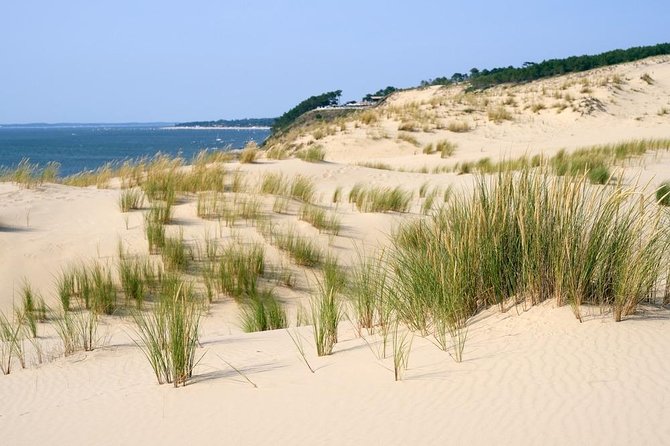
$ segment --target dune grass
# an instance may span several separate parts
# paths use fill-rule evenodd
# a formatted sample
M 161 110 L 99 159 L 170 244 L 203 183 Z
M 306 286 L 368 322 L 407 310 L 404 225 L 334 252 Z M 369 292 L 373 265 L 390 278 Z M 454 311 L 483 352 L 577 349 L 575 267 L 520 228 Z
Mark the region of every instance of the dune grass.
M 669 234 L 651 200 L 641 199 L 637 191 L 621 186 L 610 189 L 587 188 L 587 178 L 567 179 L 527 170 L 518 175 L 505 173 L 488 180 L 480 177 L 473 195 L 454 198 L 444 210 L 436 214 L 430 222 L 415 222 L 396 233 L 393 269 L 404 273 L 396 277 L 399 299 L 397 309 L 402 320 L 414 329 L 427 334 L 440 318 L 458 334 L 466 325 L 467 318 L 483 306 L 500 305 L 510 302 L 532 305 L 553 297 L 559 305 L 570 304 L 577 318 L 582 319 L 581 306 L 587 304 L 610 308 L 616 322 L 633 313 L 640 302 L 651 299 L 666 268 Z
M 457 145 L 447 140 L 441 140 L 436 143 L 435 147 L 436 151 L 440 153 L 441 158 L 447 158 L 451 156 L 455 153 L 456 146 Z
M 314 182 L 310 179 L 306 177 L 301 175 L 297 175 L 293 180 L 290 186 L 290 196 L 295 199 L 307 203 L 313 203 L 316 192 Z
M 315 163 L 324 161 L 326 153 L 322 146 L 318 145 L 312 145 L 307 148 L 296 152 L 296 156 L 303 161 Z
M 308 222 L 320 232 L 334 235 L 338 235 L 341 229 L 341 225 L 340 220 L 336 213 L 329 212 L 317 206 L 305 203 L 300 210 L 299 219 Z
M 204 219 L 219 220 L 225 217 L 228 208 L 224 194 L 220 192 L 213 192 L 201 192 L 197 194 L 196 215 L 200 218 Z
M 300 235 L 294 228 L 290 228 L 284 231 L 273 231 L 271 234 L 271 242 L 280 249 L 287 252 L 296 264 L 301 266 L 312 267 L 316 266 L 320 263 L 324 256 L 322 250 L 310 239 Z
M 246 144 L 240 155 L 239 161 L 243 164 L 250 163 L 254 163 L 259 155 L 259 150 L 257 145 L 254 141 Z
M 330 355 L 338 339 L 337 334 L 338 325 L 342 315 L 341 309 L 334 288 L 327 289 L 321 285 L 317 294 L 312 296 L 310 300 L 310 305 L 311 311 L 310 316 L 310 320 L 313 330 L 314 340 L 318 356 L 323 356 Z
M 132 210 L 141 209 L 144 201 L 144 196 L 141 189 L 135 188 L 121 190 L 118 203 L 120 210 L 124 213 L 128 212 Z
M 287 328 L 288 326 L 286 314 L 280 302 L 274 294 L 270 291 L 261 291 L 249 296 L 242 309 L 241 318 L 242 329 L 246 332 L 254 332 L 281 329 Z
M 125 258 L 119 258 L 118 269 L 118 273 L 122 289 L 127 302 L 134 301 L 137 307 L 141 309 L 147 293 L 145 273 L 145 264 L 137 259 Z
M 184 244 L 183 235 L 181 231 L 178 237 L 166 237 L 164 241 L 164 245 L 161 251 L 161 255 L 165 269 L 173 271 L 184 271 L 188 268 L 189 260 L 191 256 L 188 247 Z
M 257 294 L 257 278 L 265 272 L 265 253 L 264 248 L 260 245 L 255 244 L 246 246 L 232 244 L 223 248 L 222 254 L 215 271 L 215 284 L 218 291 L 225 293 L 236 299 L 240 299 L 246 296 L 252 296 Z
M 457 133 L 462 133 L 469 132 L 471 129 L 470 125 L 466 122 L 462 121 L 452 121 L 447 124 L 447 130 Z
M 670 181 L 666 180 L 660 184 L 655 193 L 656 199 L 659 205 L 666 206 L 670 206 Z
M 191 377 L 197 363 L 196 356 L 196 351 L 198 343 L 198 333 L 201 315 L 201 307 L 194 299 L 190 286 L 183 282 L 177 282 L 177 288 L 172 287 L 164 292 L 156 306 L 150 312 L 134 311 L 133 318 L 137 327 L 136 331 L 138 338 L 135 342 L 142 351 L 149 362 L 159 384 L 172 383 L 174 387 L 185 386 Z
M 25 356 L 23 348 L 23 337 L 21 321 L 16 321 L 8 319 L 4 314 L 0 313 L 0 371 L 5 375 L 10 374 L 12 369 L 12 360 L 15 359 L 19 361 L 23 364 L 25 363 Z
M 359 211 L 364 212 L 387 212 L 391 211 L 403 213 L 408 212 L 411 202 L 411 194 L 398 186 L 394 188 L 384 187 L 365 187 L 360 183 L 356 183 L 350 192 L 348 198 L 350 203 L 354 203 Z

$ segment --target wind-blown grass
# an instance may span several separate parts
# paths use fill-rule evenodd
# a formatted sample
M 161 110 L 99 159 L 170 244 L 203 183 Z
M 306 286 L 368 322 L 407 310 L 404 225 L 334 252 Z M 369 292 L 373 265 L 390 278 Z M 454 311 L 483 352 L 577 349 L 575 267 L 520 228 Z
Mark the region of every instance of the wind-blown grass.
M 348 199 L 350 203 L 354 203 L 360 212 L 385 212 L 392 211 L 404 213 L 409 211 L 411 200 L 411 193 L 398 186 L 394 188 L 384 187 L 366 187 L 359 183 L 351 189 Z
M 396 235 L 393 269 L 403 273 L 396 276 L 399 316 L 413 329 L 429 332 L 435 321 L 441 319 L 452 329 L 464 329 L 467 318 L 482 307 L 510 302 L 534 304 L 553 297 L 559 305 L 570 304 L 576 316 L 581 320 L 581 305 L 586 304 L 610 307 L 616 321 L 634 312 L 640 302 L 652 298 L 664 271 L 670 236 L 651 200 L 641 198 L 635 190 L 617 186 L 610 189 L 594 189 L 587 186 L 585 176 L 577 180 L 549 176 L 542 172 L 523 171 L 520 176 L 502 174 L 490 180 L 480 179 L 472 196 L 462 196 L 455 199 L 429 222 L 418 222 L 406 227 Z
M 340 220 L 336 213 L 331 213 L 317 206 L 308 204 L 304 204 L 300 210 L 299 219 L 308 222 L 322 233 L 326 233 L 335 235 L 339 234 L 341 227 Z
M 137 334 L 139 338 L 136 342 L 150 363 L 159 384 L 168 383 L 173 383 L 174 387 L 184 386 L 192 376 L 196 362 L 196 350 L 198 342 L 198 333 L 201 314 L 200 306 L 193 299 L 190 287 L 181 281 L 176 290 L 164 294 L 154 309 L 149 312 L 134 311 L 133 317 L 137 326 Z
M 141 189 L 131 188 L 133 189 L 126 189 L 121 191 L 119 198 L 119 207 L 122 213 L 128 212 L 131 210 L 139 209 L 142 207 L 144 200 L 144 196 Z

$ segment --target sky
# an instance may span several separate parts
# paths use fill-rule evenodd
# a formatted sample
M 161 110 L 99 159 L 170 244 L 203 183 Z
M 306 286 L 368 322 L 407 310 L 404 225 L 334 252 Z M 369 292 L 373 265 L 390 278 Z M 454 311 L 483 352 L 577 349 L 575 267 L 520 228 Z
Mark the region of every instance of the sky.
M 465 72 L 474 67 L 482 69 L 606 51 L 613 49 L 669 42 L 670 1 L 645 1 L 508 1 L 280 0 L 209 1 L 133 0 L 42 0 L 0 0 L 0 123 L 59 122 L 169 122 L 278 116 L 309 96 L 341 88 L 344 100 L 358 99 L 385 86 L 408 87 L 418 85 L 421 80 Z

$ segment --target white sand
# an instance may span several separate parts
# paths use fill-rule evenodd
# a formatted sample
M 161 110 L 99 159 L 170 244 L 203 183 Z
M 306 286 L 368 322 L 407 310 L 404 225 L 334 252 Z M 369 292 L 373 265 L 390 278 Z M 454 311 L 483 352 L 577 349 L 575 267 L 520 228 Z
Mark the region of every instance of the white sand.
M 670 310 L 647 307 L 621 324 L 588 308 L 584 323 L 579 324 L 568 307 L 558 308 L 550 301 L 526 311 L 490 309 L 472 318 L 463 363 L 458 364 L 428 340 L 415 335 L 406 380 L 394 383 L 392 358 L 378 359 L 374 352 L 380 343 L 372 335 L 363 343 L 347 320 L 340 324 L 340 339 L 332 356 L 317 358 L 311 338 L 311 327 L 300 327 L 309 360 L 317 372 L 310 374 L 285 330 L 244 335 L 239 327 L 237 306 L 228 299 L 215 303 L 201 326 L 202 357 L 191 384 L 181 389 L 158 385 L 146 360 L 133 342 L 132 322 L 116 317 L 104 317 L 99 331 L 108 339 L 104 348 L 63 358 L 52 326 L 40 325 L 47 361 L 0 377 L 0 445 L 251 444 L 574 444 L 607 445 L 667 444 L 669 440 L 670 374 Z M 424 143 L 447 138 L 458 143 L 456 155 L 448 161 L 392 139 L 371 140 L 367 128 L 354 128 L 322 139 L 328 163 L 310 164 L 298 160 L 268 161 L 242 166 L 251 185 L 266 171 L 282 171 L 289 177 L 299 173 L 315 178 L 322 203 L 328 203 L 336 186 L 346 194 L 355 183 L 400 186 L 415 192 L 414 204 L 410 215 L 363 214 L 344 202 L 339 208 L 344 230 L 332 240 L 292 215 L 274 218 L 291 224 L 337 254 L 345 264 L 356 258 L 356 249 L 372 250 L 386 244 L 393 227 L 419 213 L 418 187 L 428 181 L 431 187 L 468 186 L 471 175 L 408 173 L 359 167 L 355 163 L 378 159 L 397 167 L 416 168 L 460 161 L 530 154 L 638 138 L 670 137 L 670 116 L 656 114 L 664 106 L 670 107 L 670 62 L 664 57 L 589 73 L 594 94 L 607 103 L 607 111 L 584 116 L 568 109 L 558 115 L 553 108 L 536 113 L 519 106 L 513 122 L 489 123 L 485 116 L 453 112 L 446 106 L 437 107 L 445 121 L 463 119 L 477 126 L 472 132 L 455 134 L 446 130 L 413 134 Z M 134 253 L 146 253 L 141 211 L 121 215 L 117 206 L 118 189 L 104 190 L 47 185 L 31 191 L 0 183 L 0 311 L 10 312 L 25 277 L 56 308 L 54 277 L 65 265 L 94 259 L 114 266 L 119 238 Z M 625 178 L 653 186 L 670 176 L 670 156 L 666 153 L 629 166 Z M 176 216 L 189 243 L 202 242 L 206 231 L 216 235 L 220 225 L 196 218 L 194 200 L 177 205 Z M 514 88 L 517 101 L 522 105 L 547 86 L 564 84 L 565 77 Z M 397 95 L 389 102 L 398 105 L 452 93 L 433 88 Z M 278 289 L 292 313 L 307 294 L 299 289 Z M 621 90 L 596 85 L 600 77 L 617 74 L 626 79 Z M 239 223 L 236 232 L 245 239 L 263 241 L 255 229 Z M 271 245 L 266 245 L 270 262 L 289 261 Z M 255 389 L 224 363 L 224 359 L 240 369 L 259 387 Z M 304 286 L 313 276 L 296 267 L 297 278 Z M 386 120 L 379 125 L 394 133 L 398 123 Z M 640 80 L 641 73 L 649 73 L 655 81 L 651 86 Z M 499 87 L 488 94 L 503 97 L 509 93 Z M 226 240 L 233 234 L 227 229 L 221 230 Z

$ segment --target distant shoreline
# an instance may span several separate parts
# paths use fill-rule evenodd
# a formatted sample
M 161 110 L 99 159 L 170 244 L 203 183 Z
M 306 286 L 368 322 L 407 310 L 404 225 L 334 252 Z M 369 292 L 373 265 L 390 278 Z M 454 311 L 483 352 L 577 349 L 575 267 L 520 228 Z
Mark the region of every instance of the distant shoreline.
M 161 130 L 178 130 L 182 129 L 191 130 L 271 130 L 271 127 L 267 126 L 172 126 L 170 127 L 161 127 Z

